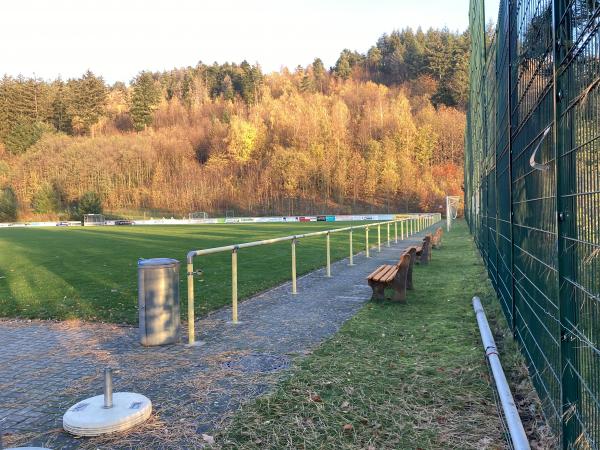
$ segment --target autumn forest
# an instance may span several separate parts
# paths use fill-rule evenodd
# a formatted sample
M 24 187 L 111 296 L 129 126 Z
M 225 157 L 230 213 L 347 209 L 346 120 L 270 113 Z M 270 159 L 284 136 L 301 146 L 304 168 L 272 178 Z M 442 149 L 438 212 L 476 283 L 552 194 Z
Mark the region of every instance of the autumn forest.
M 446 195 L 461 195 L 469 36 L 444 30 L 405 30 L 383 35 L 366 53 L 344 50 L 333 67 L 327 68 L 318 57 L 309 65 L 267 74 L 256 63 L 204 64 L 157 73 L 144 71 L 128 83 L 107 84 L 100 75 L 88 71 L 78 79 L 52 80 L 5 76 L 0 81 L 0 221 L 76 218 L 83 212 L 101 209 L 116 216 L 139 215 L 141 211 L 182 216 L 194 210 L 219 215 L 230 209 L 240 215 L 303 214 L 334 212 L 438 211 Z

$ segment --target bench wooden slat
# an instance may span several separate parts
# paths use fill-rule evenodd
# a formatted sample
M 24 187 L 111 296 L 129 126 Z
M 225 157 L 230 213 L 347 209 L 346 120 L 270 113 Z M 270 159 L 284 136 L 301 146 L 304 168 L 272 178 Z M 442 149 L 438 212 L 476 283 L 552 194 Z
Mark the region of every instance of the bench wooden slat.
M 391 278 L 393 278 L 393 276 L 397 270 L 395 265 L 385 265 L 381 267 L 385 268 L 379 272 L 374 278 L 372 278 L 373 281 L 382 282 L 386 282 L 391 273 L 392 274 Z
M 388 283 L 394 279 L 398 271 L 398 266 L 394 265 L 391 270 L 390 270 L 385 274 L 386 275 L 381 277 L 380 281 Z
M 385 265 L 381 265 L 383 266 L 380 266 L 366 278 L 369 280 L 373 280 L 379 276 L 380 272 L 387 269 L 387 266 Z

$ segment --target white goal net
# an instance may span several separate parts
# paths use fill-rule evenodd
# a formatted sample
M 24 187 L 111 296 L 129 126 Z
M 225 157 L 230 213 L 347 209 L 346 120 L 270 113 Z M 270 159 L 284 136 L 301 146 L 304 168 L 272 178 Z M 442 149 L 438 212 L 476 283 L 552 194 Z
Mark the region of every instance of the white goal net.
M 189 219 L 192 220 L 204 221 L 208 218 L 208 214 L 205 212 L 193 212 L 189 214 Z
M 85 214 L 83 217 L 83 225 L 86 226 L 98 226 L 105 225 L 105 219 L 104 215 L 100 214 Z
M 452 222 L 457 219 L 460 200 L 460 196 L 446 196 L 446 217 L 447 231 L 449 232 L 451 228 Z

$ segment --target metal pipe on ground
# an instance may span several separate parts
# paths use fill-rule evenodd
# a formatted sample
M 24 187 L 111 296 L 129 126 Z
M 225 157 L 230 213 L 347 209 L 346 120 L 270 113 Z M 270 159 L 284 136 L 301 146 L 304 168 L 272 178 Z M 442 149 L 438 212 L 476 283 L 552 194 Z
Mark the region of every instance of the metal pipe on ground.
M 492 373 L 513 446 L 515 450 L 530 450 L 530 446 L 511 392 L 500 361 L 495 342 L 479 297 L 473 297 L 472 302 L 480 332 L 482 342 Z

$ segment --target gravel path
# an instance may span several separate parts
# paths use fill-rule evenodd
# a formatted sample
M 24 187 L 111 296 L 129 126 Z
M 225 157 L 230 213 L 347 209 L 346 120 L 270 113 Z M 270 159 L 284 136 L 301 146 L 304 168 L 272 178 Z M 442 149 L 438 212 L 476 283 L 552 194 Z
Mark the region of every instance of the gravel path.
M 422 233 L 378 251 L 373 249 L 369 260 L 362 254 L 355 256 L 353 267 L 345 259 L 332 264 L 332 277 L 327 279 L 323 268 L 298 279 L 298 295 L 292 295 L 289 282 L 242 302 L 239 307 L 240 325 L 226 324 L 230 317 L 230 308 L 223 308 L 197 322 L 197 336 L 205 345 L 193 347 L 179 345 L 145 348 L 138 344 L 137 328 L 78 322 L 0 321 L 0 426 L 5 444 L 35 444 L 55 448 L 99 447 L 104 448 L 179 448 L 185 443 L 186 448 L 195 448 L 202 435 L 223 425 L 231 414 L 243 403 L 268 391 L 288 373 L 287 369 L 321 342 L 335 333 L 343 323 L 355 314 L 371 296 L 365 277 L 380 264 L 397 262 L 400 250 L 419 241 Z M 119 370 L 115 377 L 115 391 L 141 392 L 153 401 L 154 415 L 142 431 L 102 441 L 74 439 L 61 431 L 62 415 L 69 406 L 82 399 L 102 393 L 101 370 L 108 366 Z

